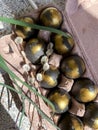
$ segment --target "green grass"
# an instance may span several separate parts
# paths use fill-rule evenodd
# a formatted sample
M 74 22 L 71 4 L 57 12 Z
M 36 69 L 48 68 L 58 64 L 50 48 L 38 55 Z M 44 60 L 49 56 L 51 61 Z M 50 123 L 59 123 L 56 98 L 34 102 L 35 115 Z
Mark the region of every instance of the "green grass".
M 41 30 L 45 30 L 50 32 L 59 34 L 65 37 L 69 37 L 70 36 L 66 33 L 60 30 L 54 28 L 48 27 L 43 26 L 35 24 L 30 24 L 26 22 L 20 21 L 12 18 L 2 17 L 0 15 L 0 21 L 11 24 L 18 25 L 26 27 L 30 27 L 34 29 Z
M 0 86 L 4 86 L 10 90 L 15 92 L 22 97 L 23 101 L 23 107 L 22 114 L 20 119 L 19 126 L 21 125 L 22 120 L 25 110 L 25 106 L 24 101 L 25 99 L 33 105 L 35 105 L 33 106 L 37 109 L 38 113 L 43 117 L 41 118 L 44 118 L 58 130 L 60 130 L 60 128 L 55 125 L 53 121 L 44 113 L 34 101 L 24 94 L 20 87 L 17 83 L 17 81 L 21 83 L 29 89 L 31 93 L 33 93 L 44 100 L 53 110 L 53 111 L 55 110 L 54 106 L 47 98 L 42 95 L 36 90 L 34 86 L 30 86 L 30 85 L 23 81 L 18 77 L 10 70 L 6 64 L 6 63 L 2 56 L 0 54 L 0 68 L 1 68 L 7 73 L 8 73 L 11 78 L 14 82 L 17 87 L 17 90 L 15 87 L 15 89 L 12 87 L 6 84 L 0 83 Z M 34 24 L 31 24 L 21 21 L 11 18 L 4 17 L 0 16 L 0 21 L 11 24 L 23 26 L 28 27 L 30 27 L 34 29 L 41 30 L 45 30 L 50 32 L 59 34 L 65 37 L 69 37 L 70 36 L 66 33 L 60 30 L 54 28 L 42 26 Z
M 43 118 L 45 119 L 51 124 L 58 130 L 60 130 L 60 128 L 58 128 L 50 118 L 39 108 L 35 102 L 23 93 L 23 92 L 17 83 L 17 81 L 21 83 L 28 88 L 31 92 L 35 94 L 44 100 L 47 104 L 51 106 L 54 111 L 54 106 L 47 98 L 42 95 L 33 87 L 29 85 L 25 82 L 23 81 L 18 77 L 9 69 L 4 60 L 2 56 L 0 54 L 0 68 L 1 68 L 6 72 L 8 73 L 11 78 L 14 82 L 17 87 L 17 89 L 15 89 L 12 87 L 8 85 L 1 83 L 0 82 L 0 86 L 4 86 L 10 90 L 14 91 L 15 92 L 20 95 L 23 99 L 27 99 L 33 106 L 34 104 L 34 106 L 42 117 Z M 19 126 L 21 124 L 22 118 L 24 114 L 24 109 L 25 111 L 24 106 L 24 101 L 23 104 L 22 117 L 21 115 Z

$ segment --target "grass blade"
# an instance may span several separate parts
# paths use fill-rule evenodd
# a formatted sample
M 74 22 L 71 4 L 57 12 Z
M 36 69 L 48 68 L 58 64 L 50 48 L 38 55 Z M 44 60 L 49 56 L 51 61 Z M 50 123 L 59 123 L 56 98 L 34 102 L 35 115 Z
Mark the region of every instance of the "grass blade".
M 46 103 L 52 107 L 53 111 L 55 110 L 54 105 L 50 102 L 52 101 L 50 101 L 45 97 L 38 92 L 37 92 L 35 88 L 29 85 L 25 82 L 23 81 L 12 72 L 7 66 L 2 56 L 0 54 L 0 67 L 5 71 L 13 78 L 19 81 L 20 82 L 29 89 L 29 90 L 37 95 L 43 99 Z
M 0 21 L 7 23 L 18 25 L 26 27 L 30 27 L 34 29 L 41 30 L 45 30 L 50 32 L 59 34 L 65 36 L 63 37 L 68 37 L 70 36 L 66 33 L 60 30 L 54 28 L 48 27 L 43 26 L 35 24 L 29 24 L 29 23 L 18 20 L 11 18 L 4 17 L 0 16 Z
M 22 96 L 23 99 L 27 99 L 33 106 L 34 104 L 34 106 L 42 117 L 43 118 L 44 118 L 51 124 L 56 128 L 58 129 L 56 130 L 60 130 L 60 128 L 56 126 L 52 120 L 41 110 L 40 109 L 33 101 L 34 100 L 32 100 L 24 94 L 15 89 L 10 86 L 3 83 L 0 83 L 1 86 L 4 86 L 9 89 L 17 93 Z M 23 112 L 24 112 L 24 111 L 23 110 Z
M 22 94 L 17 90 L 15 89 L 10 86 L 3 83 L 0 83 L 0 86 L 3 86 L 19 94 Z
M 23 98 L 22 105 L 22 112 L 19 123 L 19 128 L 20 128 L 24 114 L 25 114 L 25 102 L 24 104 L 25 98 Z

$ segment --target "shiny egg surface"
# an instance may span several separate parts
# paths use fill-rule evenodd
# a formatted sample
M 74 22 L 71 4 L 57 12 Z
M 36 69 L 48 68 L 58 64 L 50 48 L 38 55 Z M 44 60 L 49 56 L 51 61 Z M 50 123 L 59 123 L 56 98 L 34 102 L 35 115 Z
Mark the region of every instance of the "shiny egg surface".
M 45 45 L 44 41 L 43 41 L 40 39 L 36 38 L 32 38 L 32 40 L 31 38 L 27 44 L 26 43 L 25 51 L 27 58 L 34 64 L 35 64 L 39 63 L 40 59 L 45 53 L 44 54 L 45 50 Z
M 73 96 L 75 97 L 73 98 L 77 98 L 75 99 L 81 102 L 85 102 L 84 103 L 92 101 L 96 98 L 98 90 L 97 86 L 93 83 L 94 82 L 87 78 L 79 78 L 81 79 L 77 79 L 77 80 L 74 84 L 71 91 Z
M 23 38 L 24 39 L 28 38 L 33 35 L 35 31 L 33 31 L 35 30 L 30 27 L 25 27 L 17 25 L 16 24 L 15 32 L 17 35 L 18 36 Z M 35 23 L 33 19 L 31 17 L 25 16 L 27 17 L 23 17 L 18 20 L 25 22 L 26 22 L 30 24 L 34 24 Z
M 68 113 L 65 113 L 65 114 L 61 116 L 61 118 L 58 123 L 59 128 L 62 130 L 85 130 L 83 128 L 83 124 L 81 120 L 77 117 Z
M 57 8 L 53 7 L 47 7 L 49 8 L 44 9 L 40 15 L 40 19 L 41 23 L 45 26 L 52 27 L 56 27 L 57 28 L 61 25 L 62 21 L 62 14 L 61 13 Z
M 95 130 L 97 130 L 98 128 L 98 103 L 91 103 L 86 107 L 86 111 L 84 117 L 84 123 L 89 126 Z
M 49 70 L 48 70 L 43 73 L 42 74 L 42 79 L 43 79 L 40 83 L 41 87 L 49 89 L 47 88 L 54 88 L 58 83 L 58 78 L 60 73 L 58 69 L 56 67 L 52 66 L 50 66 Z
M 61 70 L 64 75 L 68 78 L 74 79 L 78 78 L 83 75 L 83 74 L 85 71 L 85 64 L 81 57 L 77 55 L 74 55 L 70 56 L 66 58 L 63 59 L 61 63 Z
M 69 94 L 63 89 L 62 89 L 57 88 L 53 90 L 49 93 L 48 98 L 54 105 L 55 109 L 54 113 L 60 114 L 65 112 L 69 109 L 70 103 L 70 99 L 71 99 Z
M 74 41 L 71 35 L 69 34 L 68 33 L 68 38 L 58 34 L 56 34 L 53 38 L 54 48 L 56 52 L 57 53 L 62 55 L 65 54 L 69 53 L 72 49 L 74 45 Z

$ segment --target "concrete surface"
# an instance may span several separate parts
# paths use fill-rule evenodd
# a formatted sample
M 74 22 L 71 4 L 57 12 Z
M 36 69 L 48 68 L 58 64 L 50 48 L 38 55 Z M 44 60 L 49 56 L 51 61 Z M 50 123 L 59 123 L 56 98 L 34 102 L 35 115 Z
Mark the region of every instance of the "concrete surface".
M 0 130 L 30 130 L 30 124 L 29 119 L 25 116 L 23 117 L 21 126 L 19 129 L 19 120 L 21 116 L 21 113 L 19 114 L 19 111 L 16 106 L 13 100 L 12 99 L 12 98 L 11 93 L 8 93 L 7 89 L 5 87 L 3 90 L 3 86 L 0 86 Z M 0 82 L 3 82 L 3 79 L 1 75 L 0 78 Z M 10 108 L 8 110 L 8 108 L 10 104 Z M 18 117 L 18 121 L 17 118 L 17 116 Z M 11 99 L 12 101 L 11 103 Z M 32 128 L 31 130 L 33 130 Z M 18 116 L 19 115 L 19 118 Z

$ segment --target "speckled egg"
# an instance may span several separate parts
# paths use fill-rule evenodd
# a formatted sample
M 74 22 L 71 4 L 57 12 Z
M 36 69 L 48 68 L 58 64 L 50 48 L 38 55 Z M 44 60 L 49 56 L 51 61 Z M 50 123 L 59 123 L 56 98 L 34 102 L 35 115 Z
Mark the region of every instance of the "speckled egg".
M 77 79 L 74 84 L 71 91 L 73 96 L 77 99 L 75 100 L 81 101 L 79 102 L 84 102 L 84 103 L 92 101 L 96 98 L 98 92 L 98 88 L 97 87 L 92 80 L 91 80 L 87 78 L 79 78 L 81 79 Z
M 98 128 L 98 103 L 91 103 L 86 107 L 86 111 L 84 117 L 84 124 L 85 124 L 94 129 L 95 130 L 97 130 Z
M 40 83 L 41 87 L 49 89 L 47 88 L 54 88 L 58 83 L 59 74 L 60 74 L 59 70 L 55 67 L 51 65 L 49 69 L 43 73 L 42 71 L 42 79 L 43 79 Z
M 78 78 L 83 75 L 83 72 L 84 74 L 86 67 L 85 69 L 85 64 L 83 60 L 80 56 L 76 55 L 71 55 L 71 56 L 64 58 L 63 59 L 61 63 L 60 69 L 61 67 L 61 72 L 68 78 L 74 79 Z
M 35 30 L 30 27 L 27 27 L 16 25 L 15 30 L 15 34 L 16 32 L 17 36 L 22 37 L 24 39 L 31 37 L 35 32 Z M 18 19 L 18 20 L 29 23 L 30 24 L 34 24 L 35 23 L 33 19 L 34 18 L 32 18 L 28 16 L 24 17 L 22 17 Z
M 82 121 L 77 117 L 71 114 L 67 113 L 63 114 L 65 115 L 62 115 L 58 123 L 59 128 L 62 130 L 84 130 Z
M 70 52 L 74 46 L 74 40 L 70 34 L 68 33 L 67 32 L 68 37 L 64 37 L 64 36 L 58 34 L 54 35 L 55 36 L 51 39 L 53 39 L 54 47 L 55 52 L 61 55 L 64 55 Z
M 40 20 L 42 24 L 42 25 L 50 27 L 54 27 L 58 28 L 61 24 L 63 20 L 62 14 L 61 13 L 57 8 L 53 7 L 49 7 L 45 8 L 41 13 L 40 16 Z
M 43 41 L 40 39 L 36 38 L 32 38 L 32 40 L 31 38 L 27 44 L 26 43 L 25 52 L 27 57 L 33 64 L 37 64 L 40 63 L 41 56 L 42 57 L 45 53 L 45 45 L 44 41 Z
M 55 90 L 51 90 L 48 96 L 48 98 L 53 104 L 55 108 L 54 113 L 60 114 L 65 112 L 69 109 L 70 105 L 71 98 L 69 94 L 63 89 L 57 88 L 53 89 Z

